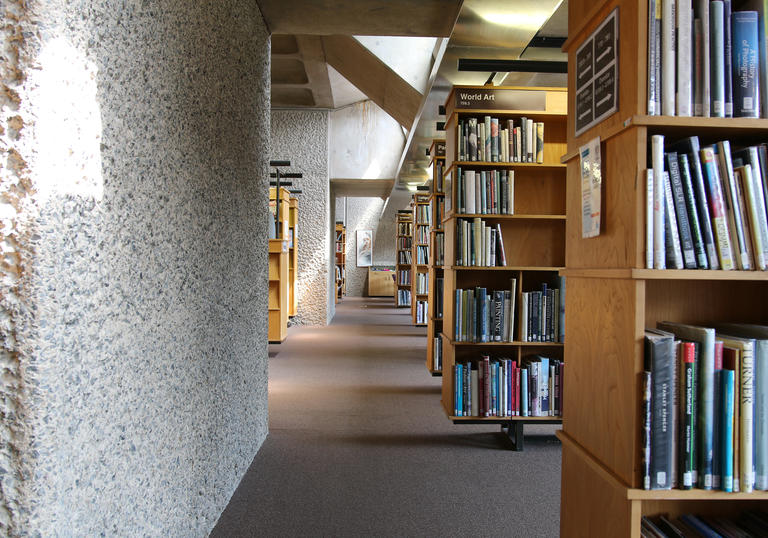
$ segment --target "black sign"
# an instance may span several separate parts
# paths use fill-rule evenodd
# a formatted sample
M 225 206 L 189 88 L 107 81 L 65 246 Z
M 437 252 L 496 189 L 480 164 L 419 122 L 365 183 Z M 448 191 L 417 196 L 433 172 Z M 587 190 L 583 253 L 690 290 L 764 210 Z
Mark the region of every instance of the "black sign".
M 580 46 L 576 52 L 576 107 L 575 135 L 578 136 L 590 128 L 596 125 L 618 110 L 618 6 L 608 16 L 601 24 Z
M 455 109 L 505 109 L 535 111 L 546 111 L 546 96 L 544 92 L 536 91 L 484 88 L 456 88 L 454 92 L 455 96 Z
M 446 146 L 444 142 L 440 142 L 435 144 L 435 153 L 434 157 L 445 157 L 446 155 Z

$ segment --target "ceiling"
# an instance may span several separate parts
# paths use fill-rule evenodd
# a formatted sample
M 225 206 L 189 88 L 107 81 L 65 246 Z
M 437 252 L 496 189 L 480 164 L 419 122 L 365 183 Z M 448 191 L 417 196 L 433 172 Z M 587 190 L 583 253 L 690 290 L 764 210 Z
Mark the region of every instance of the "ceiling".
M 443 138 L 445 133 L 436 131 L 436 123 L 444 119 L 437 110 L 445 101 L 452 85 L 460 84 L 483 85 L 491 73 L 457 71 L 458 58 L 497 59 L 566 60 L 560 48 L 529 47 L 534 36 L 567 38 L 567 0 L 391 0 L 257 0 L 272 35 L 272 108 L 336 109 L 369 98 L 399 123 L 407 134 L 406 144 L 399 161 L 396 188 L 428 181 L 426 152 L 434 138 Z M 374 54 L 370 39 L 358 36 L 390 36 L 450 38 L 437 40 L 427 59 L 434 62 L 417 84 L 397 73 L 381 47 Z M 499 73 L 493 79 L 494 84 L 533 86 L 566 86 L 566 75 L 531 73 Z M 397 40 L 388 40 L 383 47 L 398 47 Z M 402 50 L 393 50 L 391 56 L 405 57 Z

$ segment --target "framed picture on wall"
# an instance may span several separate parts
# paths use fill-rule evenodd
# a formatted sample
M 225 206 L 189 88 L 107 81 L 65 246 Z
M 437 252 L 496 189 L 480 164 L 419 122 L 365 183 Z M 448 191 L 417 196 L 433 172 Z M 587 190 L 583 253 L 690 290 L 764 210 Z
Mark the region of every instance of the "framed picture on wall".
M 356 249 L 357 253 L 356 260 L 357 267 L 368 267 L 372 266 L 372 251 L 373 243 L 372 230 L 356 230 Z

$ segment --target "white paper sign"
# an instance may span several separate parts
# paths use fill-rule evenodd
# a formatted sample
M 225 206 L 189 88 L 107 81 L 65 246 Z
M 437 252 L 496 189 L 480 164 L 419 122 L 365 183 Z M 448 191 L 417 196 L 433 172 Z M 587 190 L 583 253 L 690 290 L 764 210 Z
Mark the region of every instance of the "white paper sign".
M 591 140 L 585 145 L 580 147 L 581 182 L 582 188 L 582 238 L 599 237 L 601 221 L 601 168 L 600 137 Z

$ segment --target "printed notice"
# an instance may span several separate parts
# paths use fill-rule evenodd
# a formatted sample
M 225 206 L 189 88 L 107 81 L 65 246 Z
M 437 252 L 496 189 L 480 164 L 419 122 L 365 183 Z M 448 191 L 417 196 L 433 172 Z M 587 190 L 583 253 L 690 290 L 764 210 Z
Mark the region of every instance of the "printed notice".
M 618 110 L 618 6 L 579 47 L 576 52 L 576 88 L 575 107 L 576 113 L 575 124 L 575 137 L 580 135 Z
M 601 165 L 600 138 L 596 137 L 580 148 L 580 159 L 582 194 L 582 238 L 599 237 L 601 221 Z

